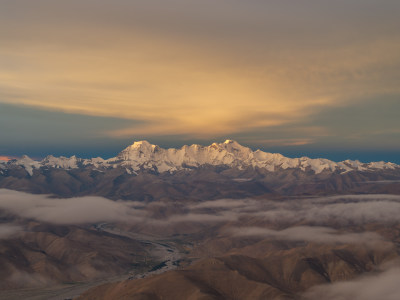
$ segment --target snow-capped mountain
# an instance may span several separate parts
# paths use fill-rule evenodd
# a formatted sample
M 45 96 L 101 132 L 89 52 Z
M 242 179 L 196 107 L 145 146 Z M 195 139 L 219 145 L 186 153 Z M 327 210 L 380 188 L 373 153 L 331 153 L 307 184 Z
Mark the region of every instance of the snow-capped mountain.
M 195 144 L 190 146 L 185 145 L 179 149 L 165 149 L 145 141 L 134 142 L 115 157 L 105 160 L 101 158 L 83 159 L 73 156 L 69 158 L 49 156 L 40 161 L 36 161 L 24 156 L 20 159 L 0 163 L 0 172 L 14 166 L 21 166 L 32 176 L 34 169 L 47 168 L 73 169 L 91 166 L 96 169 L 105 169 L 121 167 L 126 169 L 127 173 L 136 173 L 142 170 L 152 170 L 159 173 L 168 172 L 173 172 L 184 169 L 190 170 L 204 165 L 219 166 L 223 165 L 241 170 L 248 168 L 258 168 L 265 169 L 271 172 L 284 169 L 298 169 L 304 171 L 310 170 L 316 174 L 326 171 L 343 173 L 353 171 L 368 171 L 400 168 L 400 166 L 389 162 L 382 162 L 362 163 L 358 161 L 347 160 L 340 162 L 336 162 L 326 159 L 312 159 L 307 157 L 295 158 L 289 158 L 277 153 L 270 153 L 259 150 L 254 151 L 232 140 L 227 140 L 222 143 L 214 143 L 208 146 L 203 146 Z

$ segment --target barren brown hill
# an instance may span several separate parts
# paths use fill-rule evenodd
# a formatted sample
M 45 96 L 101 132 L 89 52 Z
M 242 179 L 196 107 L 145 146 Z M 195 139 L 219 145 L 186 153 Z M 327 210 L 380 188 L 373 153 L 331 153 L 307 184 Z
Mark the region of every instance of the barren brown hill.
M 132 299 L 148 300 L 167 299 L 182 300 L 189 299 L 299 299 L 302 292 L 315 285 L 351 279 L 365 272 L 373 271 L 380 263 L 392 260 L 398 256 L 393 246 L 389 244 L 383 246 L 379 249 L 367 249 L 362 246 L 339 245 L 333 246 L 313 244 L 309 244 L 305 246 L 298 245 L 286 250 L 271 250 L 258 257 L 252 257 L 245 255 L 228 255 L 202 260 L 190 267 L 139 280 L 130 280 L 117 283 L 112 283 L 93 288 L 82 295 L 77 300 L 119 299 L 123 300 Z M 245 250 L 248 251 L 259 246 L 254 244 Z
M 63 226 L 47 225 L 31 223 L 30 230 L 12 238 L 0 240 L 0 289 L 44 286 L 50 284 L 65 282 L 87 281 L 94 279 L 123 273 L 130 269 L 133 265 L 143 263 L 143 258 L 147 253 L 144 245 L 132 239 L 90 229 L 73 226 Z
M 31 177 L 23 167 L 16 166 L 0 174 L 0 188 L 4 188 L 34 193 L 52 194 L 64 197 L 91 195 L 103 196 L 112 199 L 136 200 L 148 202 L 162 200 L 174 200 L 197 199 L 206 200 L 224 198 L 239 198 L 260 196 L 265 195 L 277 197 L 281 196 L 322 195 L 358 193 L 363 194 L 400 194 L 400 169 L 391 170 L 361 171 L 354 171 L 346 173 L 324 171 L 318 174 L 297 169 L 278 170 L 271 172 L 265 169 L 253 168 L 242 170 L 225 166 L 210 166 L 206 165 L 192 170 L 183 170 L 172 173 L 158 173 L 150 171 L 143 171 L 137 174 L 128 174 L 124 168 L 107 169 L 101 172 L 89 167 L 73 169 L 44 168 L 35 169 Z

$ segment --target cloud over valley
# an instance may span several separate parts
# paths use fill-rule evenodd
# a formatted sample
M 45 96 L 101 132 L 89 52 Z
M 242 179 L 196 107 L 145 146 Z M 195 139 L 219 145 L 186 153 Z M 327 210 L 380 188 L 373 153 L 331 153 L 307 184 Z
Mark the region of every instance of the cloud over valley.
M 375 243 L 384 239 L 375 232 L 363 232 L 363 226 L 370 223 L 387 224 L 398 224 L 400 212 L 400 196 L 392 195 L 353 195 L 290 200 L 246 199 L 222 199 L 211 201 L 168 204 L 164 202 L 149 203 L 130 201 L 114 201 L 102 197 L 90 196 L 71 198 L 53 198 L 47 195 L 36 195 L 3 189 L 0 192 L 0 210 L 19 217 L 55 224 L 90 224 L 102 222 L 112 223 L 141 224 L 150 224 L 156 227 L 175 226 L 180 223 L 198 223 L 207 226 L 230 224 L 227 231 L 221 231 L 235 236 L 253 236 L 293 241 L 310 241 L 322 243 Z M 0 230 L 0 236 L 4 237 L 20 228 L 16 225 L 1 225 Z M 354 227 L 354 232 L 348 232 L 349 227 Z

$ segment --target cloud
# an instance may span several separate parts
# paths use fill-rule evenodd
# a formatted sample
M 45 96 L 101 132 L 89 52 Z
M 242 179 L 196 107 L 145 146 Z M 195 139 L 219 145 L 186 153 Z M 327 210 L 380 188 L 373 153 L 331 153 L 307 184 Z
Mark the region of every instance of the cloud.
M 0 209 L 25 218 L 58 224 L 78 224 L 104 222 L 135 223 L 143 223 L 147 222 L 169 224 L 184 222 L 210 223 L 217 222 L 228 222 L 242 220 L 251 220 L 268 224 L 272 223 L 283 228 L 300 225 L 325 226 L 336 226 L 361 225 L 372 222 L 391 224 L 399 222 L 400 208 L 400 196 L 392 195 L 354 195 L 278 201 L 247 199 L 223 199 L 190 204 L 176 204 L 172 205 L 157 203 L 149 204 L 133 201 L 114 201 L 102 197 L 90 196 L 62 199 L 52 197 L 44 195 L 36 195 L 3 189 L 0 189 Z M 313 234 L 329 235 L 331 240 L 338 237 L 339 233 L 325 231 L 321 228 L 317 229 L 305 227 L 301 230 L 317 230 Z M 291 232 L 269 232 L 270 235 L 291 236 Z M 341 239 L 350 238 L 342 235 Z
M 382 194 L 361 194 L 359 195 L 340 195 L 336 196 L 320 197 L 312 198 L 308 199 L 309 202 L 316 203 L 338 202 L 348 202 L 348 200 L 351 200 L 356 202 L 377 201 L 383 200 L 394 201 L 400 202 L 400 195 Z
M 321 106 L 335 107 L 344 103 L 362 103 L 366 96 L 399 94 L 398 77 L 399 48 L 397 7 L 393 0 L 379 5 L 370 1 L 361 5 L 358 1 L 336 2 L 308 1 L 308 4 L 296 9 L 284 2 L 254 1 L 244 4 L 239 1 L 191 1 L 175 0 L 170 3 L 155 0 L 143 2 L 116 0 L 112 4 L 105 1 L 87 2 L 74 0 L 63 2 L 41 0 L 41 5 L 32 5 L 32 0 L 7 1 L 0 12 L 1 68 L 0 77 L 5 94 L 0 95 L 4 102 L 26 104 L 89 115 L 121 117 L 149 122 L 110 129 L 110 136 L 185 134 L 210 138 L 216 135 L 235 133 L 302 121 L 321 111 Z M 307 143 L 311 137 L 306 136 L 296 141 L 293 135 L 279 142 L 289 145 Z M 366 12 L 374 11 L 373 18 Z
M 364 224 L 370 222 L 376 222 L 389 224 L 400 221 L 400 196 L 394 195 L 350 195 L 346 196 L 339 196 L 308 199 L 304 199 L 288 200 L 280 202 L 271 200 L 268 204 L 268 209 L 259 209 L 259 211 L 253 214 L 271 222 L 284 223 L 291 223 L 304 222 L 316 224 L 325 224 L 334 222 L 343 226 L 351 224 Z
M 190 222 L 233 222 L 237 221 L 250 222 L 250 224 L 264 224 L 268 227 L 272 224 L 281 228 L 285 228 L 289 231 L 274 231 L 269 229 L 253 227 L 242 229 L 233 229 L 239 235 L 253 234 L 266 235 L 289 239 L 293 239 L 297 236 L 304 240 L 308 240 L 307 235 L 314 236 L 313 241 L 328 242 L 343 242 L 355 240 L 359 242 L 377 241 L 382 239 L 373 233 L 357 233 L 345 234 L 326 227 L 333 226 L 337 228 L 346 228 L 350 225 L 362 225 L 374 222 L 381 224 L 393 224 L 400 221 L 400 196 L 396 195 L 343 195 L 339 196 L 284 200 L 280 201 L 264 199 L 223 199 L 194 203 L 180 206 L 181 213 L 172 215 L 165 219 L 160 221 L 165 223 Z M 288 229 L 293 225 L 295 229 Z
M 253 142 L 255 142 L 259 144 L 260 145 L 264 145 L 269 147 L 278 146 L 299 146 L 304 145 L 313 144 L 314 140 L 313 138 L 290 138 L 284 139 L 280 138 L 276 139 L 264 139 L 258 140 L 253 137 Z M 311 133 L 309 132 L 306 134 L 308 135 Z M 269 131 L 273 131 L 273 129 L 271 130 Z
M 136 203 L 127 203 L 119 201 L 114 201 L 99 197 L 92 196 L 63 199 L 51 198 L 45 195 L 36 195 L 2 189 L 0 189 L 0 209 L 7 211 L 22 217 L 57 224 L 77 224 L 103 222 L 127 222 L 140 221 L 143 217 L 143 210 L 132 208 Z
M 114 129 L 135 124 L 140 124 L 140 120 L 125 119 L 108 117 L 98 117 L 79 114 L 73 114 L 34 107 L 11 104 L 5 104 L 0 102 L 0 140 L 4 141 L 0 147 L 1 153 L 11 153 L 14 155 L 20 155 L 27 154 L 25 145 L 29 144 L 29 152 L 30 156 L 54 154 L 55 155 L 75 155 L 87 157 L 88 153 L 94 149 L 98 149 L 96 155 L 114 155 L 123 149 L 130 141 L 116 141 L 112 144 L 101 131 Z M 8 156 L 1 156 L 0 160 L 11 158 Z M 41 132 L 40 136 L 36 132 Z M 77 148 L 77 144 L 82 145 Z M 94 157 L 89 153 L 90 157 Z
M 400 287 L 399 283 L 400 273 L 400 267 L 396 266 L 385 270 L 381 273 L 372 275 L 370 274 L 361 278 L 358 278 L 352 281 L 338 282 L 332 284 L 313 287 L 303 295 L 303 300 L 317 300 L 321 299 L 328 300 L 375 300 L 379 299 L 386 300 L 395 300 L 400 299 Z
M 206 201 L 190 205 L 190 208 L 194 209 L 209 208 L 224 208 L 222 209 L 236 208 L 243 207 L 256 204 L 255 200 L 249 199 L 217 199 L 219 200 Z
M 178 215 L 174 215 L 169 218 L 166 222 L 169 223 L 188 222 L 203 223 L 209 223 L 220 222 L 233 221 L 237 220 L 238 216 L 237 214 L 233 213 L 211 214 L 202 214 L 190 213 L 188 214 Z
M 235 236 L 252 236 L 265 237 L 283 240 L 296 241 L 304 241 L 320 243 L 341 243 L 345 244 L 360 243 L 370 245 L 375 245 L 378 243 L 383 241 L 382 237 L 377 234 L 372 232 L 352 233 L 341 233 L 338 231 L 328 227 L 296 226 L 281 230 L 275 230 L 259 227 L 242 227 L 229 229 L 229 232 Z
M 299 199 L 293 199 L 280 201 L 264 199 L 221 199 L 190 204 L 182 206 L 190 212 L 171 216 L 168 220 L 169 222 L 192 221 L 197 222 L 203 220 L 204 222 L 211 221 L 234 221 L 239 219 L 261 222 L 269 224 L 274 224 L 283 227 L 303 225 L 313 225 L 302 229 L 317 230 L 311 234 L 329 235 L 331 241 L 340 237 L 343 241 L 347 239 L 351 240 L 352 236 L 342 236 L 338 233 L 325 231 L 327 228 L 314 226 L 331 226 L 333 225 L 345 228 L 350 225 L 361 225 L 373 222 L 379 223 L 390 224 L 396 223 L 400 221 L 400 195 L 342 195 L 340 196 L 322 197 Z M 361 238 L 366 240 L 371 239 L 376 240 L 376 237 L 366 235 Z M 291 232 L 281 232 L 280 235 L 285 234 Z M 279 234 L 276 232 L 268 232 L 271 234 Z
M 141 203 L 136 201 L 114 201 L 102 197 L 92 196 L 69 198 L 52 198 L 46 195 L 37 195 L 4 189 L 0 189 L 0 210 L 4 210 L 24 218 L 34 219 L 40 221 L 58 224 L 79 224 L 103 222 L 130 223 L 144 223 L 149 222 L 153 224 L 160 224 L 167 225 L 181 222 L 210 223 L 231 221 L 237 219 L 238 214 L 234 212 L 226 211 L 219 213 L 205 213 L 185 212 L 178 214 L 172 214 L 166 219 L 153 217 L 152 210 L 157 206 L 165 207 L 165 205 L 160 203 L 150 204 Z M 9 233 L 13 229 L 19 229 L 16 227 L 7 227 Z M 217 203 L 223 204 L 224 199 Z M 3 231 L 6 233 L 6 226 Z
M 368 184 L 372 183 L 377 184 L 385 184 L 400 183 L 400 180 L 378 180 L 374 181 L 366 181 L 361 183 L 364 184 Z
M 388 224 L 400 221 L 400 195 L 374 195 L 345 195 L 326 197 L 304 198 L 285 200 L 280 201 L 264 199 L 257 200 L 253 199 L 224 199 L 202 202 L 189 205 L 189 207 L 192 211 L 204 213 L 212 213 L 213 211 L 224 212 L 228 211 L 237 215 L 237 218 L 244 217 L 266 221 L 270 223 L 281 224 L 285 226 L 292 224 L 302 223 L 316 225 L 333 224 L 343 226 L 351 224 L 357 224 L 361 225 L 371 222 L 375 222 Z
M 8 238 L 13 236 L 17 233 L 22 231 L 23 229 L 22 227 L 17 225 L 11 224 L 0 224 L 0 239 L 3 239 Z
M 399 149 L 400 144 L 399 139 L 400 134 L 397 129 L 400 125 L 400 121 L 396 113 L 400 108 L 399 93 L 384 93 L 363 97 L 358 101 L 351 102 L 345 105 L 335 106 L 329 106 L 322 109 L 317 113 L 302 121 L 298 126 L 311 126 L 322 127 L 329 134 L 315 137 L 316 142 L 323 143 L 325 147 L 333 149 L 338 148 L 339 139 L 349 147 L 363 148 L 372 149 L 395 150 Z

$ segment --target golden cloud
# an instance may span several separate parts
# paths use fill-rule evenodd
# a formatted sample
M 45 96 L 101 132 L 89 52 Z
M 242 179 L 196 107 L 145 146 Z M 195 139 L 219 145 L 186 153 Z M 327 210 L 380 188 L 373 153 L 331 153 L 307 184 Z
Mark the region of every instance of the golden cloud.
M 249 40 L 250 29 L 237 38 L 231 32 L 224 40 L 216 34 L 205 34 L 209 28 L 199 29 L 197 36 L 192 28 L 186 31 L 152 27 L 148 24 L 133 23 L 125 27 L 115 21 L 97 27 L 95 22 L 82 25 L 82 20 L 75 25 L 62 20 L 54 28 L 37 20 L 28 26 L 15 28 L 15 37 L 7 33 L 5 23 L 0 33 L 3 45 L 0 51 L 0 60 L 8 62 L 0 70 L 1 89 L 17 95 L 13 97 L 2 95 L 1 101 L 98 116 L 110 116 L 147 121 L 130 128 L 126 128 L 106 133 L 115 136 L 182 134 L 210 138 L 215 136 L 265 127 L 280 125 L 305 119 L 325 106 L 345 105 L 350 100 L 383 93 L 399 93 L 398 76 L 398 64 L 394 63 L 400 61 L 400 40 L 390 35 L 377 35 L 348 43 L 338 42 L 335 46 L 305 45 L 294 38 L 281 42 L 279 38 L 264 40 L 261 31 Z M 296 145 L 310 143 L 310 139 L 300 139 L 295 141 L 279 141 Z M 35 38 L 25 38 L 33 33 Z

